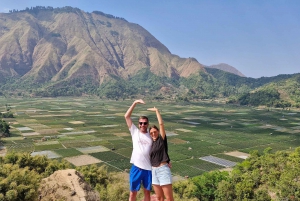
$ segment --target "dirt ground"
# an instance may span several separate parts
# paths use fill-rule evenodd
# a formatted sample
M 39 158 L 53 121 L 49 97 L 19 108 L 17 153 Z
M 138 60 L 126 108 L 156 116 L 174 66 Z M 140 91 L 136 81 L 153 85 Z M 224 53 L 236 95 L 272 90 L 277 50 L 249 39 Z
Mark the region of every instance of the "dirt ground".
M 55 172 L 47 178 L 43 179 L 40 187 L 38 191 L 39 193 L 39 201 L 54 201 L 58 200 L 71 201 L 99 201 L 100 197 L 99 193 L 93 190 L 92 189 L 89 184 L 85 182 L 83 176 L 78 172 L 74 169 L 69 169 L 65 170 L 60 170 Z

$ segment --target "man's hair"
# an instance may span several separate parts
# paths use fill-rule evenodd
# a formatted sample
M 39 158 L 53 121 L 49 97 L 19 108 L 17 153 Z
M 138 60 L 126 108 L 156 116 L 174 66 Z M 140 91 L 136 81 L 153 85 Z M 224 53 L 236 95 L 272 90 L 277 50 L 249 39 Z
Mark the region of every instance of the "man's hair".
M 149 121 L 148 117 L 144 116 L 140 116 L 139 119 L 146 119 L 147 121 L 148 123 Z

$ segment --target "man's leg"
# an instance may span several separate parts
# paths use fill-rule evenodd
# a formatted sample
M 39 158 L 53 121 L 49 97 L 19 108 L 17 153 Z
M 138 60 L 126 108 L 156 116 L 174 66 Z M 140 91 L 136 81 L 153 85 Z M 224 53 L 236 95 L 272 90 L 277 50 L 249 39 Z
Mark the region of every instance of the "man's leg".
M 130 172 L 130 192 L 129 201 L 136 201 L 137 192 L 139 191 L 141 183 L 141 178 L 142 174 L 141 170 L 137 167 L 133 165 L 132 166 Z
M 143 179 L 142 179 L 144 190 L 144 201 L 150 201 L 150 194 L 152 182 L 152 175 L 151 170 L 143 170 Z

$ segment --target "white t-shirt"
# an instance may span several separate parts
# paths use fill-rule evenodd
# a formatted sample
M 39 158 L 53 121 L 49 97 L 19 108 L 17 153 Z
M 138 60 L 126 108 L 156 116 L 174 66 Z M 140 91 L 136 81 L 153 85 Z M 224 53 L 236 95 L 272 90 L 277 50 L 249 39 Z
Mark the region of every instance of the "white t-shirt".
M 152 168 L 150 161 L 150 151 L 152 144 L 152 139 L 147 131 L 147 133 L 142 133 L 132 122 L 132 125 L 130 129 L 129 128 L 132 137 L 133 147 L 133 149 L 130 162 L 131 163 L 140 168 L 146 170 L 151 170 Z

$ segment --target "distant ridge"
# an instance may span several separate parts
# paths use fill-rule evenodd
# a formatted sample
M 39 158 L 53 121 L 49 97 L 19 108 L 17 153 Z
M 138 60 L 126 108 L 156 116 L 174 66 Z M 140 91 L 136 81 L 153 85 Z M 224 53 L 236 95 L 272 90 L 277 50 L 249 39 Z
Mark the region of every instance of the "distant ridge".
M 224 63 L 221 63 L 219 64 L 207 66 L 204 66 L 208 68 L 213 68 L 221 70 L 237 75 L 243 77 L 247 77 L 235 68 L 234 67 Z

